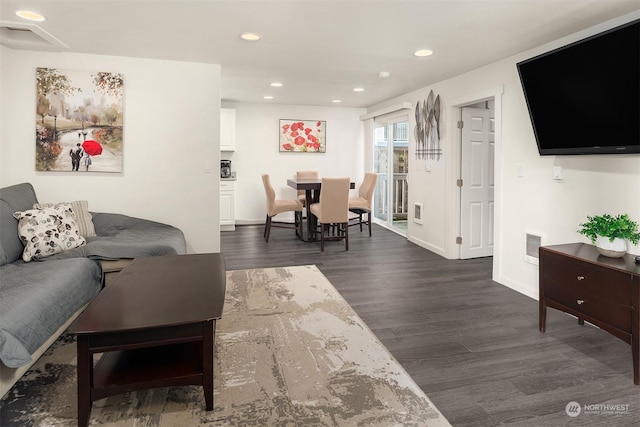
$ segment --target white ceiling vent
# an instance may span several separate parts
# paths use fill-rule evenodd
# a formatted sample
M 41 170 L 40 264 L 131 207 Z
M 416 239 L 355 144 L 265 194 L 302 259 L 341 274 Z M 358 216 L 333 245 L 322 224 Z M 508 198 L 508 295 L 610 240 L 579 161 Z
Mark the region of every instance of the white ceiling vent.
M 4 21 L 0 21 L 0 44 L 4 45 L 10 48 L 16 49 L 37 50 L 61 50 L 68 49 L 69 46 L 35 24 Z

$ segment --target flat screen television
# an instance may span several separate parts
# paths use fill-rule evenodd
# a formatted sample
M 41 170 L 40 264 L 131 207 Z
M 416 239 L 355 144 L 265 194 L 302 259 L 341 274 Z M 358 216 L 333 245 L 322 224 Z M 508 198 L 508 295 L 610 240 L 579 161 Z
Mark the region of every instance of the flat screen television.
M 615 28 L 518 63 L 517 67 L 534 131 L 540 155 L 615 154 L 640 153 L 640 20 L 636 20 Z

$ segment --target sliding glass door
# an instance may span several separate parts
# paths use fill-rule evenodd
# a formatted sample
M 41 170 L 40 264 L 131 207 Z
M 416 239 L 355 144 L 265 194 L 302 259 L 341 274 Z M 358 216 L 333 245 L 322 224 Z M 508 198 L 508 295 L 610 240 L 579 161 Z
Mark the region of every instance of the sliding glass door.
M 373 135 L 374 139 L 374 171 L 378 176 L 374 198 L 374 217 L 378 220 L 377 222 L 387 226 L 402 234 L 406 233 L 407 226 L 408 192 L 407 176 L 409 167 L 407 130 L 408 126 L 407 117 L 403 116 L 391 120 L 375 122 Z

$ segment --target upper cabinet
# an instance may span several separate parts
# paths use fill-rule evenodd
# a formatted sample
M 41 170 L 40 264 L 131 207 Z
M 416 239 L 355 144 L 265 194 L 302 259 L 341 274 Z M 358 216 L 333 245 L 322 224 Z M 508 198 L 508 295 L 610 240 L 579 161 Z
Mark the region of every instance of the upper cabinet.
M 236 143 L 235 125 L 236 121 L 235 109 L 227 108 L 221 108 L 220 111 L 221 116 L 220 125 L 220 151 L 235 151 Z

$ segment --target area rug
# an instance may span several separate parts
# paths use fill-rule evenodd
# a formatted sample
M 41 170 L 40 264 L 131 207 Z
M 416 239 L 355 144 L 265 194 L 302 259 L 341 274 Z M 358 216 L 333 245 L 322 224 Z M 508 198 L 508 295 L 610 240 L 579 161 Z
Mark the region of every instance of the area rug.
M 451 425 L 324 276 L 315 266 L 292 267 L 229 271 L 223 316 L 216 326 L 214 411 L 206 412 L 202 387 L 171 387 L 124 394 L 94 402 L 89 425 L 124 426 L 445 426 Z M 74 338 L 65 333 L 5 396 L 0 411 L 0 426 L 72 426 L 77 424 L 76 383 L 76 351 Z

